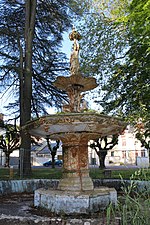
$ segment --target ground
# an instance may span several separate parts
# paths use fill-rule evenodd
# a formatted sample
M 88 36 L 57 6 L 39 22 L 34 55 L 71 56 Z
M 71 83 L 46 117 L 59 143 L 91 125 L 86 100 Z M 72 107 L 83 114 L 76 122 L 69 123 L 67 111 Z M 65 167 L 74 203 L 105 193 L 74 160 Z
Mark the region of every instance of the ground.
M 40 225 L 56 225 L 54 224 L 61 225 L 106 225 L 106 217 L 104 212 L 102 212 L 98 215 L 89 216 L 88 219 L 86 215 L 86 217 L 81 216 L 80 218 L 75 216 L 71 217 L 63 216 L 55 216 L 44 210 L 37 209 L 33 207 L 33 194 L 27 194 L 23 193 L 25 194 L 16 194 L 6 195 L 0 196 L 0 225 L 35 225 L 33 224 Z M 119 221 L 116 217 L 116 224 L 114 225 L 119 225 Z

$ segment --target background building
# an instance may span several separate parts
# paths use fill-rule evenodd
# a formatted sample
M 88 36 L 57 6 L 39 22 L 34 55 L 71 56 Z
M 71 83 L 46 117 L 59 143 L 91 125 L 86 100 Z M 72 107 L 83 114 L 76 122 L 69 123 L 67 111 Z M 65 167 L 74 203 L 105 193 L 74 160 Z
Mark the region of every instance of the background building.
M 108 151 L 107 155 L 105 159 L 105 164 L 106 166 L 117 165 L 136 165 L 140 167 L 146 168 L 149 167 L 149 155 L 148 150 L 143 147 L 141 147 L 141 143 L 135 136 L 134 128 L 130 126 L 129 125 L 122 135 L 120 135 L 118 139 L 118 143 L 115 147 Z M 89 148 L 89 160 L 90 164 L 92 164 L 99 165 L 99 160 L 97 155 L 95 151 Z

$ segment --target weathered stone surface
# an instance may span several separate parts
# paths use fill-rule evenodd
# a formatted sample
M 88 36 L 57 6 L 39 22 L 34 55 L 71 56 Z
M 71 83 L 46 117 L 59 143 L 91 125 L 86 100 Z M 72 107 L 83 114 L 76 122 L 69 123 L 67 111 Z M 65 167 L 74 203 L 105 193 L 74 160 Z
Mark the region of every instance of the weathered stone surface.
M 48 189 L 46 190 L 42 188 L 35 191 L 34 200 L 34 206 L 38 207 L 42 207 L 48 209 L 52 212 L 60 214 L 74 215 L 75 214 L 85 214 L 94 213 L 106 208 L 109 204 L 111 202 L 115 205 L 117 201 L 117 193 L 115 189 L 114 188 L 100 187 L 100 188 L 92 190 L 93 191 L 84 191 L 80 192 L 64 191 Z
M 75 76 L 71 76 L 67 77 L 59 76 L 54 83 L 55 86 L 60 89 L 63 90 L 67 91 L 68 86 L 70 86 L 76 84 L 79 86 L 81 86 L 81 91 L 83 92 L 88 91 L 97 87 L 98 86 L 96 82 L 96 79 L 92 77 L 84 77 L 79 73 Z
M 0 195 L 14 193 L 24 193 L 22 192 L 32 193 L 36 190 L 43 187 L 48 188 L 58 189 L 59 180 L 41 179 L 34 179 L 32 180 L 16 180 L 4 181 L 0 181 Z M 94 181 L 93 179 L 94 188 L 98 188 L 102 186 L 111 187 L 109 188 L 114 188 L 118 191 L 120 191 L 122 186 L 123 186 L 122 181 L 119 179 L 95 179 Z M 134 181 L 136 186 L 136 190 L 139 192 L 145 191 L 146 189 L 149 193 L 150 191 L 150 181 Z M 128 186 L 132 182 L 129 180 L 124 180 L 124 185 Z
M 56 189 L 58 186 L 59 180 L 55 180 L 41 179 L 35 179 L 31 180 L 16 180 L 4 181 L 0 181 L 0 195 L 2 194 L 19 193 L 27 192 L 28 193 L 32 193 L 37 189 L 43 187 L 52 188 Z
M 99 137 L 122 132 L 126 125 L 125 123 L 120 120 L 115 118 L 94 113 L 70 113 L 72 114 L 56 115 L 42 117 L 35 121 L 30 122 L 25 128 L 33 135 L 45 137 L 49 136 L 52 139 L 61 140 L 63 144 L 63 156 L 64 168 L 63 177 L 59 184 L 59 189 L 66 191 L 68 190 L 73 191 L 78 191 L 93 190 L 93 183 L 89 175 L 88 164 L 88 141 Z
M 62 190 L 79 191 L 92 190 L 94 189 L 92 180 L 89 175 L 88 162 L 88 145 L 87 147 L 88 142 L 87 138 L 86 138 L 81 135 L 67 134 L 65 139 L 63 143 L 63 163 L 64 161 L 63 167 L 64 171 L 63 174 L 63 178 L 60 180 L 59 185 L 59 189 Z
M 67 113 L 65 114 L 59 114 L 44 116 L 29 122 L 27 125 L 22 128 L 34 135 L 42 137 L 50 136 L 50 138 L 55 140 L 58 139 L 62 139 L 66 137 L 66 134 L 74 134 L 78 132 L 78 134 L 82 134 L 83 138 L 85 135 L 89 140 L 93 138 L 104 136 L 113 135 L 111 134 L 121 133 L 125 128 L 127 124 L 123 121 L 121 119 L 101 114 L 97 113 Z

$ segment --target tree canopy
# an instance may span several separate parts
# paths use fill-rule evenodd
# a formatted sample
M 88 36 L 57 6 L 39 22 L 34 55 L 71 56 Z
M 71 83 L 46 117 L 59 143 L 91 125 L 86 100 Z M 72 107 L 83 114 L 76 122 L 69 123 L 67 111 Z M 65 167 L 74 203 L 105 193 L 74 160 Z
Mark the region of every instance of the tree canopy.
M 150 57 L 150 48 L 149 44 L 150 34 L 150 24 L 149 20 L 150 12 L 150 0 L 139 1 L 135 0 L 129 1 L 125 1 L 114 1 L 118 3 L 111 5 L 111 10 L 109 10 L 103 15 L 100 10 L 95 12 L 88 17 L 88 21 L 83 23 L 84 31 L 84 35 L 87 37 L 85 42 L 82 43 L 83 51 L 82 57 L 85 62 L 83 65 L 83 69 L 91 74 L 96 75 L 99 80 L 101 87 L 97 96 L 97 102 L 102 105 L 105 112 L 108 113 L 114 113 L 119 116 L 128 117 L 132 122 L 137 121 L 140 117 L 147 121 L 148 121 L 150 113 L 149 103 L 150 95 L 150 82 L 149 77 L 150 65 L 149 61 Z M 104 1 L 108 3 L 112 1 Z M 105 10 L 109 9 L 106 6 Z
M 103 105 L 107 111 L 113 110 L 114 109 L 119 111 L 119 113 L 124 114 L 131 118 L 132 121 L 141 117 L 142 118 L 148 120 L 150 112 L 149 100 L 150 96 L 150 82 L 149 78 L 150 64 L 149 62 L 150 56 L 149 40 L 150 36 L 150 28 L 149 20 L 150 12 L 148 9 L 150 5 L 150 1 L 138 1 L 134 0 L 130 5 L 128 15 L 124 17 L 119 18 L 120 22 L 124 24 L 126 29 L 128 29 L 128 50 L 125 57 L 123 61 L 115 65 L 116 72 L 112 76 L 109 81 L 104 87 L 103 90 L 107 92 L 103 100 L 106 102 Z

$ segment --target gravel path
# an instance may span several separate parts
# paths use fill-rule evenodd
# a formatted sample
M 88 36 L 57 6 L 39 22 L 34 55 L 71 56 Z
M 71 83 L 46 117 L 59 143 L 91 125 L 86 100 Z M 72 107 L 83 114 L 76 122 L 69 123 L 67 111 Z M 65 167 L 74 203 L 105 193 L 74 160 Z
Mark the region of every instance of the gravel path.
M 84 217 L 80 218 L 66 217 L 57 217 L 44 210 L 40 210 L 33 207 L 33 194 L 12 194 L 10 195 L 6 195 L 0 196 L 0 225 L 52 225 L 56 225 L 54 224 L 61 225 L 106 225 L 106 222 L 104 213 L 101 213 L 101 216 L 97 215 L 92 218 Z M 119 225 L 119 221 L 116 221 L 116 225 Z

